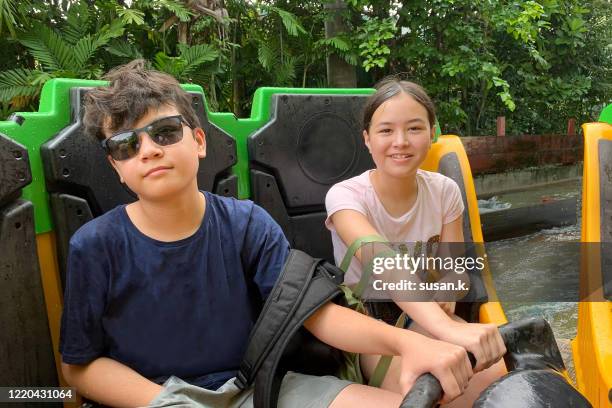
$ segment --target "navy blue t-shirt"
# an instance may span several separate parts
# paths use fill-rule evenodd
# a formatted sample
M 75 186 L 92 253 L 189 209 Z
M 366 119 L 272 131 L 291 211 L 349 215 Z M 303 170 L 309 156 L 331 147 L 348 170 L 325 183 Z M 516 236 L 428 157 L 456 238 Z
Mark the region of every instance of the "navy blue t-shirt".
M 120 206 L 93 220 L 79 229 L 70 240 L 60 346 L 63 362 L 70 364 L 86 364 L 99 357 L 105 356 L 127 365 L 142 375 L 160 384 L 172 374 L 200 387 L 215 389 L 236 374 L 245 351 L 249 334 L 257 317 L 257 298 L 265 299 L 276 281 L 288 254 L 289 245 L 277 223 L 262 209 L 250 202 L 205 193 L 206 209 L 200 228 L 190 237 L 174 242 L 161 242 L 144 235 L 131 222 L 124 206 Z

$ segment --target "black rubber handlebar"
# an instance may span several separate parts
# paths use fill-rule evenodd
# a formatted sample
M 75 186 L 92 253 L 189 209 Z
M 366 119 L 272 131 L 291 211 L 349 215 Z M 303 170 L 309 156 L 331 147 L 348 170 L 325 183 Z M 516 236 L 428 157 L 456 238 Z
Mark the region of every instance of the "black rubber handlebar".
M 509 371 L 519 368 L 523 368 L 535 364 L 561 370 L 565 369 L 551 329 L 547 322 L 540 318 L 531 318 L 507 324 L 499 327 L 500 334 L 507 348 L 507 352 L 504 358 Z M 428 373 L 419 377 L 412 388 L 406 395 L 399 408 L 432 408 L 440 401 L 443 391 L 439 382 L 432 374 Z M 472 354 L 467 353 L 474 368 L 475 360 Z
M 442 398 L 443 389 L 438 379 L 431 374 L 427 373 L 418 377 L 411 389 L 406 395 L 403 400 L 399 408 L 427 408 L 434 407 L 437 402 Z M 467 354 L 473 369 L 476 364 L 476 360 L 472 353 L 468 352 Z M 500 329 L 500 334 L 502 330 Z

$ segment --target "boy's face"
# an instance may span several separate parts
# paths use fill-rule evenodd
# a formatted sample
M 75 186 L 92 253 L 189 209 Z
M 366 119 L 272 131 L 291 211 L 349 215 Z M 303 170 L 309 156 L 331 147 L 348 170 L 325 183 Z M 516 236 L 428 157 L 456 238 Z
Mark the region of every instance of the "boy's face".
M 146 132 L 139 132 L 140 147 L 134 156 L 124 160 L 116 160 L 108 156 L 109 161 L 123 182 L 142 199 L 156 201 L 162 199 L 174 197 L 178 194 L 191 188 L 197 189 L 197 173 L 200 159 L 206 157 L 206 147 L 205 134 L 201 128 L 192 129 L 183 123 L 182 128 L 182 139 L 175 143 L 163 146 L 156 144 Z M 180 114 L 174 106 L 163 105 L 156 109 L 151 109 L 133 125 L 130 129 L 143 128 L 159 119 Z M 119 129 L 115 132 L 105 129 L 106 138 L 120 131 L 124 131 L 129 129 Z

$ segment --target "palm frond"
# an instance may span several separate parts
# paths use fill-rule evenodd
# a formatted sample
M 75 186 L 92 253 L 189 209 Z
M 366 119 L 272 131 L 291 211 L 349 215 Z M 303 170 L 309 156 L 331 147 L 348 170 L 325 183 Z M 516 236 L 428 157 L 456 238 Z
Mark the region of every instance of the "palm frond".
M 0 33 L 1 35 L 5 26 L 13 38 L 15 36 L 15 27 L 17 24 L 17 16 L 18 14 L 16 4 L 16 0 L 0 0 Z
M 339 51 L 347 51 L 351 48 L 348 42 L 342 38 L 338 37 L 330 37 L 332 38 L 327 38 L 316 41 L 315 45 L 321 45 L 331 47 Z
M 0 102 L 9 103 L 13 103 L 15 98 L 26 97 L 33 97 L 39 94 L 42 85 L 40 80 L 37 80 L 40 76 L 46 74 L 40 71 L 20 68 L 0 72 Z
M 102 77 L 104 73 L 105 70 L 99 65 L 90 65 L 80 70 L 77 77 L 79 78 L 88 79 L 98 79 Z
M 181 81 L 182 73 L 185 67 L 185 63 L 183 59 L 179 57 L 171 57 L 162 52 L 158 52 L 155 56 L 153 63 L 154 68 L 159 71 L 167 73 Z
M 74 47 L 74 53 L 75 67 L 79 70 L 83 69 L 89 60 L 93 57 L 97 50 L 108 45 L 111 40 L 121 35 L 124 31 L 123 22 L 115 23 L 105 26 L 95 35 L 87 35 L 79 40 Z M 95 77 L 97 71 L 87 71 L 91 77 Z
M 124 8 L 120 6 L 117 6 L 116 10 L 123 23 L 127 25 L 129 24 L 144 25 L 145 21 L 144 20 L 144 12 L 134 9 L 128 8 Z
M 160 6 L 168 10 L 178 17 L 180 21 L 185 22 L 189 21 L 194 14 L 193 12 L 186 7 L 181 2 L 173 0 L 158 0 L 152 3 L 159 6 Z
M 287 32 L 292 36 L 298 36 L 298 34 L 305 34 L 306 32 L 300 23 L 297 17 L 292 13 L 277 7 L 270 6 L 269 9 L 274 12 L 280 17 L 283 24 Z
M 355 66 L 359 65 L 358 64 L 358 59 L 356 55 L 352 53 L 341 53 L 340 56 L 343 59 L 349 64 Z
M 296 78 L 296 68 L 300 60 L 296 57 L 290 56 L 286 56 L 284 59 L 284 63 L 275 69 L 273 73 L 276 84 L 282 85 L 291 86 Z
M 29 52 L 37 61 L 41 63 L 46 70 L 51 71 L 69 70 L 74 64 L 74 60 L 71 47 L 58 33 L 50 28 L 43 25 L 36 25 L 33 29 L 28 32 L 21 35 L 18 41 L 27 48 Z
M 113 39 L 119 37 L 123 34 L 125 29 L 123 21 L 119 20 L 114 20 L 111 24 L 107 24 L 102 27 L 94 38 L 96 47 L 102 47 L 106 45 Z
M 141 52 L 135 45 L 124 40 L 117 39 L 110 43 L 105 49 L 109 53 L 116 56 L 131 60 L 141 58 L 143 57 Z
M 96 40 L 89 35 L 87 35 L 78 41 L 73 48 L 73 53 L 75 65 L 74 68 L 77 70 L 81 70 L 85 65 L 88 61 L 94 54 L 99 47 Z
M 188 75 L 194 72 L 198 67 L 207 62 L 216 60 L 219 56 L 219 52 L 210 45 L 208 44 L 201 44 L 192 46 L 188 46 L 183 44 L 179 44 L 178 49 L 181 57 L 185 63 L 184 69 L 182 75 Z
M 347 39 L 340 37 L 334 37 L 317 40 L 314 44 L 315 50 L 320 49 L 327 55 L 332 53 L 337 55 L 344 60 L 349 64 L 354 65 L 358 65 L 358 59 L 356 55 L 351 52 L 352 47 Z
M 61 30 L 63 38 L 70 44 L 75 44 L 89 32 L 91 28 L 92 19 L 91 18 L 91 14 L 87 4 L 83 2 L 78 2 L 80 3 L 73 4 L 68 11 L 65 25 Z
M 258 59 L 260 63 L 266 70 L 270 71 L 278 62 L 278 52 L 276 48 L 268 42 L 263 41 L 258 43 Z

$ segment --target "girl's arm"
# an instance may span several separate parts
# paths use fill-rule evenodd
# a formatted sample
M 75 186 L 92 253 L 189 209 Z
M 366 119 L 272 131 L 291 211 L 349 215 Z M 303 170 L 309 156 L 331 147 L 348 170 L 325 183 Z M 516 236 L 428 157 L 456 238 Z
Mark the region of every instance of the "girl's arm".
M 463 347 L 474 354 L 477 364 L 475 368 L 476 372 L 483 370 L 498 361 L 506 352 L 505 346 L 496 326 L 492 324 L 467 323 L 451 314 L 442 315 L 436 308 L 446 312 L 445 307 L 450 305 L 441 305 L 434 302 L 398 302 L 399 306 L 419 324 L 437 338 Z M 464 242 L 463 231 L 463 216 L 443 226 L 440 241 L 445 242 L 457 243 Z M 415 314 L 414 318 L 411 313 Z
M 443 403 L 449 402 L 461 394 L 473 374 L 466 352 L 462 347 L 430 338 L 409 330 L 400 329 L 371 318 L 344 307 L 331 303 L 327 303 L 305 322 L 305 327 L 316 337 L 322 341 L 337 348 L 350 352 L 380 355 L 393 355 L 401 357 L 400 386 L 404 394 L 410 390 L 418 377 L 422 374 L 430 372 L 440 381 L 444 391 Z
M 453 321 L 455 325 L 459 324 L 460 328 L 454 332 L 449 332 L 441 335 L 441 337 L 455 344 L 461 343 L 460 337 L 464 335 L 467 336 L 463 340 L 465 349 L 471 350 L 481 349 L 486 354 L 479 359 L 473 351 L 478 363 L 475 369 L 478 371 L 489 366 L 484 360 L 488 356 L 490 361 L 497 362 L 506 352 L 506 347 L 496 326 L 492 324 L 487 325 L 481 324 L 466 323 L 458 320 L 459 318 L 454 316 Z M 463 217 L 459 217 L 458 219 L 448 224 L 443 225 L 441 236 L 441 242 L 464 242 L 463 229 Z M 480 336 L 478 337 L 478 330 L 480 330 Z
M 505 347 L 497 329 L 495 325 L 485 324 L 476 324 L 457 322 L 444 311 L 439 304 L 433 301 L 429 302 L 414 302 L 396 301 L 399 307 L 428 332 L 437 338 L 463 347 L 475 355 L 477 363 L 474 371 L 479 371 L 489 367 L 501 358 L 505 352 Z M 347 246 L 362 236 L 380 234 L 370 223 L 362 213 L 352 210 L 340 210 L 331 216 L 333 224 L 339 236 Z M 441 241 L 446 242 L 463 242 L 462 225 L 462 218 L 460 217 L 454 221 L 443 226 Z M 363 260 L 361 251 L 357 251 L 356 257 L 363 263 L 369 260 Z

